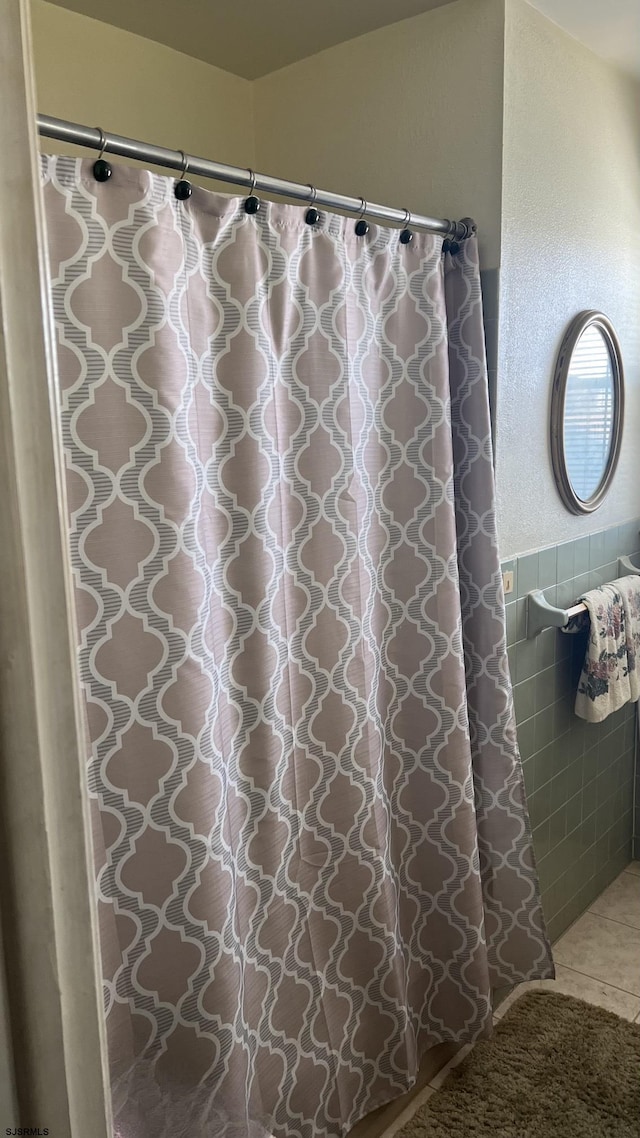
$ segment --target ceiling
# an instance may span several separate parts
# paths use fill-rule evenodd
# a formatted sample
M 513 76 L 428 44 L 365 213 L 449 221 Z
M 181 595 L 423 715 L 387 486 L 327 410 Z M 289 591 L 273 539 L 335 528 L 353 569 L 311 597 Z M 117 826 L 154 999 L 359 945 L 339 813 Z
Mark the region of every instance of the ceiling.
M 546 16 L 603 58 L 640 78 L 640 0 L 529 0 L 532 4 Z
M 181 0 L 172 3 L 167 0 L 53 0 L 59 5 L 164 44 L 248 79 L 253 79 L 325 49 L 373 30 L 445 5 L 452 0 Z
M 251 80 L 334 45 L 379 28 L 444 5 L 453 0 L 179 0 L 178 4 L 163 0 L 53 0 L 61 6 L 149 38 Z M 640 77 L 640 0 L 530 0 L 542 13 L 601 56 Z

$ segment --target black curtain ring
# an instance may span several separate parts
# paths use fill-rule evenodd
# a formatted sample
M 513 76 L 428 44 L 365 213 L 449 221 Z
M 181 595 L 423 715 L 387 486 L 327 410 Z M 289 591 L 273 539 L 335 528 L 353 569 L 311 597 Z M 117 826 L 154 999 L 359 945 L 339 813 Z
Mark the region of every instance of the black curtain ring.
M 179 179 L 176 183 L 174 190 L 175 197 L 179 200 L 186 200 L 191 196 L 192 190 L 191 183 L 185 179 L 185 175 L 188 169 L 189 162 L 188 158 L 183 151 L 178 151 L 182 155 L 183 163 Z
M 356 223 L 355 228 L 355 232 L 357 236 L 365 236 L 369 231 L 369 223 L 364 218 L 367 208 L 367 203 L 365 199 L 361 197 L 360 199 L 361 205 L 359 219 Z
M 101 127 L 94 128 L 99 131 L 100 137 L 99 145 L 100 147 L 98 158 L 94 163 L 93 168 L 93 174 L 95 179 L 100 182 L 105 182 L 112 176 L 112 166 L 102 157 L 107 147 L 107 139 L 105 133 Z
M 404 212 L 405 216 L 403 220 L 403 228 L 400 234 L 400 242 L 405 245 L 410 243 L 413 239 L 413 235 L 409 228 L 411 224 L 412 218 L 411 212 L 405 207 Z
M 250 193 L 245 201 L 244 206 L 245 212 L 249 214 L 256 214 L 259 210 L 261 205 L 260 200 L 254 193 L 254 191 L 256 184 L 256 175 L 252 169 L 248 168 L 248 170 L 250 177 Z
M 315 203 L 317 196 L 317 192 L 316 187 L 309 183 L 309 185 L 311 192 L 311 202 L 310 207 L 306 210 L 305 220 L 307 224 L 312 225 L 316 224 L 320 216 L 319 210 L 315 207 Z
M 452 221 L 449 224 L 448 236 L 443 245 L 443 251 L 448 252 L 453 256 L 459 253 L 460 249 L 460 244 L 457 238 L 457 226 L 456 222 Z

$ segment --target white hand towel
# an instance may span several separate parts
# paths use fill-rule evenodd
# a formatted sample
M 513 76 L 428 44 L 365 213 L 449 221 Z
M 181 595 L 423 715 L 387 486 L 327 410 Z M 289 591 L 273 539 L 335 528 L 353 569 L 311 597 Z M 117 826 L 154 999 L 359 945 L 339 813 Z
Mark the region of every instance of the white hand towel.
M 630 698 L 631 702 L 637 701 L 640 695 L 640 618 L 640 575 L 628 575 L 612 583 L 619 590 L 624 608 L 627 646 L 627 667 L 629 683 L 631 693 Z
M 631 575 L 590 591 L 582 597 L 589 613 L 590 627 L 588 646 L 576 697 L 575 710 L 577 715 L 591 722 L 600 722 L 626 703 L 638 699 L 640 688 L 637 666 L 640 662 L 640 576 Z

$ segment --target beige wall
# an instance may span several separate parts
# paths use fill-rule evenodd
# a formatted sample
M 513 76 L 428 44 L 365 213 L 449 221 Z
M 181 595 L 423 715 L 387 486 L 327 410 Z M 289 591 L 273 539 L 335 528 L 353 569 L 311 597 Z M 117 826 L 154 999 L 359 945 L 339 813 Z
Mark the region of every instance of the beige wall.
M 38 108 L 42 113 L 86 124 L 232 164 L 253 166 L 253 95 L 251 82 L 151 41 L 41 0 L 32 0 L 32 16 Z M 44 147 L 61 152 L 60 144 L 45 141 Z
M 460 0 L 322 52 L 252 83 L 139 37 L 38 0 L 33 0 L 38 103 L 43 111 L 285 177 L 438 216 L 474 216 L 479 224 L 482 268 L 501 268 L 496 460 L 500 548 L 505 557 L 635 517 L 640 511 L 640 485 L 634 451 L 640 432 L 639 316 L 640 310 L 640 100 L 638 87 L 520 0 Z M 555 355 L 567 322 L 582 308 L 600 308 L 612 318 L 621 338 L 627 373 L 628 406 L 622 458 L 613 488 L 603 507 L 590 518 L 574 518 L 563 506 L 553 483 L 548 446 L 548 405 Z M 485 278 L 489 339 L 496 337 L 495 272 Z
M 32 0 L 35 64 L 40 111 L 206 156 L 351 194 L 437 216 L 474 216 L 479 223 L 483 267 L 496 267 L 499 261 L 502 124 L 503 0 L 462 0 L 357 38 L 252 83 L 159 44 L 40 0 Z M 44 142 L 45 149 L 70 150 L 56 143 Z
M 499 263 L 502 127 L 503 0 L 458 0 L 448 5 L 349 41 L 255 81 L 256 168 L 345 193 L 437 216 L 474 216 L 479 225 L 483 268 L 493 268 Z
M 638 516 L 640 508 L 640 87 L 553 25 L 522 0 L 506 0 L 502 258 L 497 423 L 497 469 L 499 533 L 503 557 L 575 537 Z M 627 409 L 621 460 L 613 486 L 603 506 L 591 516 L 575 517 L 564 508 L 555 488 L 549 455 L 548 422 L 551 382 L 557 350 L 568 322 L 581 309 L 601 309 L 612 319 L 621 343 L 626 373 Z

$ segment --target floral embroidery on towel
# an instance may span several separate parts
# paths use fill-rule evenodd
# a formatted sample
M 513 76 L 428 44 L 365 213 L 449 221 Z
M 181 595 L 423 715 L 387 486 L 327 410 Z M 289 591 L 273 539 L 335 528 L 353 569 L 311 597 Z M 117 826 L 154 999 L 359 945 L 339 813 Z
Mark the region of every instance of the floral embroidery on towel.
M 637 660 L 640 649 L 640 577 L 630 576 L 588 592 L 583 598 L 590 617 L 590 631 L 587 649 L 577 692 L 575 709 L 576 714 L 590 721 L 599 722 L 625 703 L 638 699 L 639 688 L 637 672 Z
M 623 675 L 628 675 L 626 639 L 612 652 L 603 647 L 598 656 L 587 652 L 579 685 L 578 692 L 585 695 L 593 701 L 609 692 L 610 681 L 616 677 L 620 666 L 623 670 Z M 598 624 L 598 637 L 620 638 L 623 626 L 623 611 L 621 597 L 609 605 L 601 604 L 597 608 Z
M 629 588 L 627 595 L 627 607 L 628 611 L 627 626 L 627 648 L 628 668 L 629 672 L 637 672 L 637 661 L 640 650 L 640 577 L 634 576 L 626 579 L 630 581 L 637 581 L 639 586 Z

